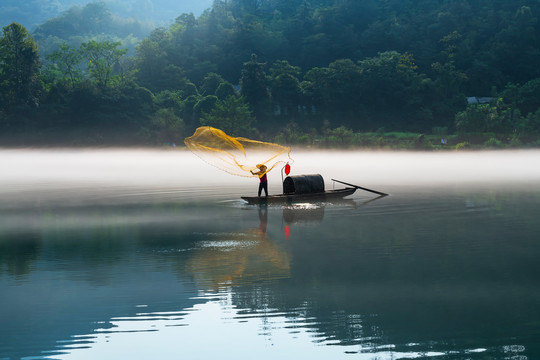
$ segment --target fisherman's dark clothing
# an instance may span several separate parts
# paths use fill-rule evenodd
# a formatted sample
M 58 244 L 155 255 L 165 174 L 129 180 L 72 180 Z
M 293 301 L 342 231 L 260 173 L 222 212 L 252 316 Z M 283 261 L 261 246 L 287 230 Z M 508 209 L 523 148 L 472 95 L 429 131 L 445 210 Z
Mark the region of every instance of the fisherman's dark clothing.
M 258 191 L 258 195 L 260 198 L 263 188 L 266 196 L 268 196 L 268 186 L 267 177 L 266 173 L 261 177 L 260 178 L 260 183 Z

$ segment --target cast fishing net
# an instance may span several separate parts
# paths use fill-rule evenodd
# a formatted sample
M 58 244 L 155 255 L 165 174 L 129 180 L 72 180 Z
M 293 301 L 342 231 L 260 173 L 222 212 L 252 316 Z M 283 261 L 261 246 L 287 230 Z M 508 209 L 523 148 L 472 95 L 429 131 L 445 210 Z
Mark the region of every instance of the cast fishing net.
M 277 144 L 258 141 L 240 137 L 231 137 L 221 130 L 208 126 L 206 127 L 199 127 L 192 136 L 188 137 L 184 141 L 188 149 L 205 161 L 210 164 L 233 175 L 248 177 L 254 176 L 250 171 L 259 172 L 258 166 L 265 165 L 266 167 L 265 173 L 270 171 L 277 166 L 282 166 L 291 161 L 290 154 L 290 147 L 282 146 Z

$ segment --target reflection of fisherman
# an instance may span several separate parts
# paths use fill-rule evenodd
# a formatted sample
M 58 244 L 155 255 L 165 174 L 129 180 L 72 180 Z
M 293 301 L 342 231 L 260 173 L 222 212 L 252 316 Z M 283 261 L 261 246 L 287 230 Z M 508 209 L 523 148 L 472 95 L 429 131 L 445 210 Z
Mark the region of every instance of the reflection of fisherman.
M 254 175 L 255 175 L 259 176 L 260 182 L 259 188 L 258 191 L 258 195 L 260 198 L 262 190 L 264 189 L 265 195 L 267 198 L 268 194 L 268 187 L 267 176 L 266 174 L 267 168 L 264 164 L 260 164 L 256 165 L 259 170 L 260 171 L 256 172 L 256 173 L 252 171 L 250 172 Z
M 266 234 L 267 230 L 267 220 L 268 216 L 267 214 L 267 210 L 266 206 L 260 206 L 258 210 L 260 223 L 259 228 L 260 233 L 262 234 Z

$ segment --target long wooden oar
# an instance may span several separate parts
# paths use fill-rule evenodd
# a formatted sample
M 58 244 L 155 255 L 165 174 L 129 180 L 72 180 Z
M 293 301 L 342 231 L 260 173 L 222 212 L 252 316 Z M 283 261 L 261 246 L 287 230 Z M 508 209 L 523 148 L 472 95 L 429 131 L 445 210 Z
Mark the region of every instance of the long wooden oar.
M 370 192 L 383 196 L 387 196 L 390 194 L 388 194 L 374 190 L 362 187 L 352 184 L 341 181 L 334 179 L 330 179 L 332 180 L 339 183 L 357 188 L 358 189 L 364 190 Z

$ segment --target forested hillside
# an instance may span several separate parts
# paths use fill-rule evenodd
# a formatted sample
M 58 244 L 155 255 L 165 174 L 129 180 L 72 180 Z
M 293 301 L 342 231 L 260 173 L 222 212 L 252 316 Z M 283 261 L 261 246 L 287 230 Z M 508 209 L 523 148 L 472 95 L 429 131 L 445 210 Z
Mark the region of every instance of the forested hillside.
M 158 142 L 177 141 L 200 125 L 214 125 L 236 135 L 249 135 L 310 143 L 320 138 L 337 137 L 342 142 L 360 132 L 406 131 L 419 133 L 456 134 L 489 133 L 493 139 L 538 139 L 540 122 L 540 1 L 468 0 L 441 1 L 415 0 L 216 0 L 202 15 L 178 14 L 173 25 L 153 29 L 146 37 L 144 23 L 117 18 L 103 3 L 74 8 L 38 26 L 32 34 L 16 24 L 5 27 L 0 43 L 1 111 L 2 132 L 57 134 L 64 131 L 92 133 L 106 142 L 107 134 L 124 131 L 131 141 Z M 25 49 L 24 66 L 13 58 L 15 48 Z M 485 97 L 478 103 L 468 104 L 467 97 Z M 125 39 L 131 39 L 132 51 L 128 53 Z
M 121 46 L 129 50 L 128 54 L 133 55 L 136 45 L 156 27 L 152 23 L 144 22 L 136 19 L 119 17 L 113 14 L 104 2 L 98 2 L 80 6 L 73 6 L 57 17 L 52 18 L 37 27 L 32 33 L 39 46 L 41 58 L 45 58 L 64 44 L 77 47 L 84 42 L 92 40 L 120 42 Z

